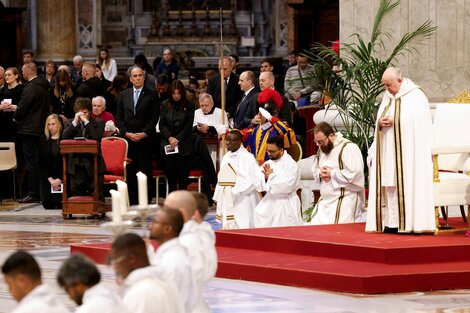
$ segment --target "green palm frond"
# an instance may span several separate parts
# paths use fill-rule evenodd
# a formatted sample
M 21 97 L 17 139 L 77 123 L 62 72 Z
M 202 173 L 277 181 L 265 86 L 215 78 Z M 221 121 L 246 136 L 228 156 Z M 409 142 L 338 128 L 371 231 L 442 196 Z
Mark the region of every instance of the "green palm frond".
M 430 21 L 426 21 L 415 30 L 404 35 L 394 48 L 389 56 L 385 58 L 381 58 L 376 55 L 380 52 L 387 51 L 387 44 L 392 38 L 392 34 L 384 28 L 383 23 L 386 17 L 398 10 L 400 4 L 400 0 L 381 0 L 375 17 L 371 35 L 368 41 L 356 32 L 350 36 L 351 43 L 341 42 L 341 56 L 337 55 L 331 48 L 321 44 L 315 44 L 310 51 L 303 53 L 310 59 L 320 65 L 321 70 L 316 73 L 316 80 L 320 82 L 333 82 L 334 88 L 325 92 L 332 100 L 333 104 L 337 106 L 346 129 L 345 136 L 362 147 L 370 145 L 375 128 L 375 118 L 379 104 L 379 98 L 383 91 L 381 80 L 383 73 L 387 67 L 396 62 L 397 57 L 407 52 L 412 53 L 418 51 L 411 44 L 421 44 L 424 40 L 429 38 L 435 33 L 436 29 Z M 340 73 L 334 73 L 332 67 L 333 63 L 341 68 Z

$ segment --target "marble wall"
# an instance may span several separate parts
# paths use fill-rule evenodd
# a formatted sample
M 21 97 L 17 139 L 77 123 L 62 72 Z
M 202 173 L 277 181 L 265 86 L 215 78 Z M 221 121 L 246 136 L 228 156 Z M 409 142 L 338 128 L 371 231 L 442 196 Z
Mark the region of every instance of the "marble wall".
M 415 45 L 416 51 L 412 53 L 406 53 L 398 59 L 398 64 L 405 76 L 410 78 L 423 88 L 430 100 L 435 102 L 444 101 L 454 97 L 466 88 L 470 89 L 470 55 L 467 51 L 470 46 L 470 0 L 402 0 L 396 12 L 387 18 L 384 29 L 391 31 L 391 40 L 385 39 L 386 51 L 381 55 L 388 55 L 405 33 L 413 31 L 427 19 L 431 20 L 437 27 L 435 34 L 421 45 Z M 358 33 L 365 38 L 369 38 L 375 16 L 380 0 L 340 0 L 340 42 L 351 42 L 351 34 Z

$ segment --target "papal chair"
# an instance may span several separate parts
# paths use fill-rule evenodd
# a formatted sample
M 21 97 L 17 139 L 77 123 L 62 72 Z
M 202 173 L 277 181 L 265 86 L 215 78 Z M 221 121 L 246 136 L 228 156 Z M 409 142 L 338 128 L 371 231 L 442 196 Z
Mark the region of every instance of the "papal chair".
M 16 180 L 15 175 L 16 177 L 17 161 L 15 147 L 15 142 L 0 142 L 0 171 L 7 171 L 11 170 L 13 178 L 13 196 L 15 201 L 17 199 L 16 194 Z
M 468 207 L 470 203 L 470 177 L 467 175 L 470 170 L 470 127 L 470 104 L 439 103 L 436 107 L 434 115 L 433 132 L 434 144 L 432 150 L 434 173 L 433 177 L 434 183 L 434 200 L 436 219 L 436 233 L 447 231 L 458 232 L 468 230 L 470 227 L 468 223 Z M 438 207 L 467 206 L 467 220 L 464 226 L 456 227 L 449 224 L 448 215 L 444 214 L 445 222 L 445 226 L 439 225 Z
M 301 160 L 303 156 L 303 153 L 302 148 L 299 142 L 297 140 L 297 142 L 286 149 L 287 153 L 297 162 Z

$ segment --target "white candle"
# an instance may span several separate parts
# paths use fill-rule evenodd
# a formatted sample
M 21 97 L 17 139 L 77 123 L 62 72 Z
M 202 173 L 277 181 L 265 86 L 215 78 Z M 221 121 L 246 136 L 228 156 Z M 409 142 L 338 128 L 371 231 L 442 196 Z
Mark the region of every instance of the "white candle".
M 140 207 L 144 207 L 148 205 L 148 200 L 147 181 L 147 177 L 144 173 L 140 172 L 139 172 L 135 175 L 137 175 L 138 185 L 138 195 L 139 205 Z
M 119 192 L 115 190 L 110 190 L 110 193 L 112 197 L 112 212 L 113 222 L 120 222 L 122 221 L 121 212 L 120 205 L 121 207 L 121 196 Z
M 129 205 L 128 200 L 128 189 L 127 185 L 124 181 L 118 180 L 116 182 L 117 188 L 120 194 L 121 200 L 120 208 L 121 212 L 121 214 L 125 214 L 127 213 L 127 209 Z

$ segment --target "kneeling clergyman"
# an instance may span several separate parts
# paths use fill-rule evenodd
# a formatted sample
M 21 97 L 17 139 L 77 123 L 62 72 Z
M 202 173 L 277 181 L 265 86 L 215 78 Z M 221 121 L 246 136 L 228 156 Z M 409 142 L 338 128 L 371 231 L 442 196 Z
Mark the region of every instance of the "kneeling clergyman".
M 228 134 L 226 139 L 228 152 L 223 158 L 217 184 L 213 198 L 217 203 L 217 218 L 222 224 L 222 229 L 247 228 L 253 228 L 253 211 L 260 200 L 260 196 L 255 187 L 256 182 L 262 179 L 258 164 L 253 155 L 242 146 L 243 135 L 238 131 L 234 130 Z
M 320 198 L 313 209 L 311 223 L 312 225 L 333 224 L 364 222 L 366 217 L 364 207 L 364 165 L 362 155 L 358 146 L 350 141 L 344 138 L 341 133 L 335 133 L 332 127 L 328 123 L 320 122 L 313 130 L 315 142 L 319 148 L 312 169 L 315 182 L 320 184 Z

